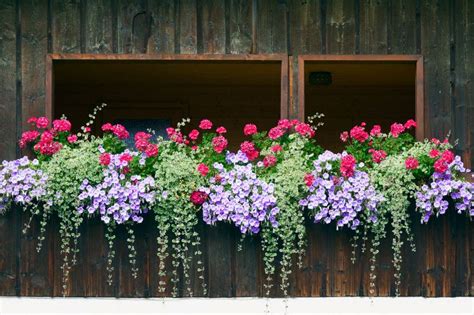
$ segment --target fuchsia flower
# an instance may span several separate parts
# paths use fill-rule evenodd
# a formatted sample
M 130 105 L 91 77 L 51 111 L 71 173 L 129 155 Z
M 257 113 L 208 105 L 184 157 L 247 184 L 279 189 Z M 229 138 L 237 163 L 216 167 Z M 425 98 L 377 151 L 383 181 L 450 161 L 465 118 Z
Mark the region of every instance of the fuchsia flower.
M 24 148 L 26 145 L 27 144 L 35 141 L 40 135 L 41 134 L 37 131 L 36 130 L 32 131 L 27 131 L 23 133 L 19 142 L 21 148 Z
M 197 129 L 193 129 L 189 134 L 188 137 L 192 140 L 197 140 L 198 137 L 200 133 L 199 132 Z
M 287 119 L 282 119 L 278 122 L 277 126 L 284 129 L 288 129 L 292 127 L 292 122 Z M 297 122 L 298 124 L 298 121 Z
M 109 165 L 111 161 L 111 157 L 110 154 L 105 152 L 106 153 L 102 153 L 99 158 L 99 163 L 102 165 L 107 166 Z
M 43 129 L 47 128 L 48 124 L 49 124 L 49 120 L 45 117 L 38 117 L 35 122 L 38 129 Z
M 309 173 L 305 175 L 304 178 L 305 185 L 308 187 L 311 187 L 313 185 L 315 178 L 313 174 Z
M 350 155 L 346 155 L 341 158 L 340 170 L 342 175 L 347 178 L 348 177 L 350 177 L 354 175 L 356 160 L 353 156 L 349 154 Z
M 200 129 L 207 130 L 211 129 L 213 125 L 211 121 L 207 119 L 202 119 L 199 125 L 199 127 Z
M 121 162 L 126 162 L 127 164 L 134 159 L 133 158 L 129 153 L 124 153 L 120 155 L 119 160 Z
M 191 147 L 191 150 L 195 151 L 199 148 L 197 147 L 199 146 L 195 145 Z
M 434 168 L 435 172 L 439 173 L 443 173 L 447 171 L 448 167 L 448 165 L 444 159 L 440 158 L 434 164 Z
M 355 126 L 350 130 L 350 134 L 351 138 L 356 140 L 362 143 L 366 141 L 368 139 L 369 135 L 365 130 L 364 125 L 365 127 L 365 123 L 362 123 L 361 126 Z
M 89 127 L 85 127 L 84 130 L 85 133 L 87 133 L 91 132 L 91 128 Z
M 271 148 L 271 151 L 275 153 L 280 152 L 282 151 L 282 147 L 280 145 L 276 144 L 277 145 L 273 145 Z
M 381 131 L 381 126 L 379 125 L 374 125 L 371 131 L 370 130 L 370 135 L 372 136 L 376 136 L 380 135 Z
M 203 176 L 206 176 L 207 175 L 209 171 L 209 167 L 205 164 L 204 163 L 200 163 L 197 168 L 198 172 Z
M 117 124 L 113 126 L 112 132 L 121 140 L 123 140 L 129 138 L 129 134 L 125 127 L 124 126 L 120 124 Z
M 145 151 L 149 143 L 147 139 L 141 138 L 142 139 L 137 139 L 135 142 L 135 147 L 136 147 L 138 151 L 143 152 Z
M 149 143 L 145 150 L 145 155 L 146 153 L 147 157 L 153 157 L 158 155 L 159 150 L 157 145 Z
M 402 133 L 406 130 L 405 129 L 404 125 L 403 125 L 399 123 L 395 123 L 391 125 L 391 127 L 390 134 L 395 138 L 396 138 Z
M 59 132 L 69 132 L 71 129 L 71 124 L 68 120 L 64 119 L 60 119 L 58 120 L 54 120 L 53 123 L 53 129 Z
M 418 168 L 419 164 L 418 160 L 414 157 L 408 157 L 405 161 L 405 165 L 406 169 L 410 170 L 414 170 Z
M 193 191 L 190 196 L 190 200 L 193 204 L 197 206 L 201 205 L 207 200 L 208 196 L 205 192 L 199 191 Z
M 30 117 L 27 121 L 28 124 L 32 124 L 36 125 L 37 118 L 35 117 Z
M 226 128 L 222 126 L 221 126 L 217 128 L 216 131 L 218 134 L 223 134 L 227 132 Z
M 244 135 L 248 136 L 257 133 L 257 129 L 256 125 L 252 124 L 246 124 L 244 127 Z
M 438 150 L 434 149 L 432 149 L 429 153 L 429 157 L 432 158 L 436 158 L 440 156 L 440 152 Z
M 220 153 L 222 153 L 225 148 L 227 147 L 228 143 L 227 139 L 223 136 L 217 136 L 212 139 L 212 144 L 215 152 Z
M 299 133 L 300 135 L 310 137 L 314 137 L 315 133 L 315 132 L 312 127 L 308 124 L 304 123 L 297 123 L 295 127 L 295 131 Z
M 349 133 L 346 131 L 345 131 L 341 133 L 340 136 L 341 141 L 345 142 L 347 141 L 349 137 Z
M 140 140 L 144 140 L 148 141 L 152 136 L 151 134 L 144 132 L 137 132 L 134 137 L 135 142 L 136 141 Z
M 409 119 L 404 125 L 405 128 L 408 129 L 412 128 L 412 127 L 416 128 L 417 126 L 416 122 L 412 119 Z
M 284 135 L 285 131 L 283 128 L 276 126 L 278 127 L 271 128 L 268 134 L 269 138 L 273 140 L 275 140 L 279 138 Z
M 441 143 L 440 140 L 439 140 L 436 138 L 432 138 L 431 141 L 433 144 L 438 145 Z
M 240 149 L 247 157 L 249 161 L 252 161 L 256 159 L 259 155 L 259 151 L 255 148 L 255 144 L 254 143 L 249 141 L 245 141 L 240 145 Z
M 376 163 L 379 163 L 386 158 L 387 154 L 384 150 L 378 150 L 370 149 L 369 152 L 372 156 L 372 160 Z
M 448 164 L 449 164 L 453 162 L 455 157 L 453 153 L 451 151 L 447 150 L 446 150 L 442 153 L 441 158 Z
M 104 124 L 103 124 L 101 128 L 103 130 L 101 131 L 108 132 L 112 132 L 113 128 L 112 124 L 108 123 Z
M 276 164 L 277 160 L 275 156 L 273 155 L 267 155 L 263 160 L 264 166 L 267 168 Z
M 77 142 L 78 138 L 76 135 L 70 135 L 67 137 L 67 141 L 72 144 L 73 143 Z
M 174 128 L 170 127 L 169 127 L 167 128 L 166 129 L 167 135 L 170 137 L 176 132 Z

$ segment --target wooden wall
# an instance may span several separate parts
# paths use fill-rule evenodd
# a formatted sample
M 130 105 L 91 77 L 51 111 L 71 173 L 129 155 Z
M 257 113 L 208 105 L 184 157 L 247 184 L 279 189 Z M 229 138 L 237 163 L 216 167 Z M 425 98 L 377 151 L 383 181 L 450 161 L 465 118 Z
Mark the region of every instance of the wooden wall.
M 44 114 L 45 94 L 45 57 L 47 53 L 121 53 L 234 54 L 283 53 L 293 57 L 302 54 L 422 54 L 425 62 L 425 102 L 429 136 L 443 137 L 449 130 L 459 142 L 456 152 L 472 165 L 474 142 L 474 2 L 467 0 L 240 0 L 134 0 L 0 0 L 0 159 L 12 159 L 20 154 L 16 143 L 28 116 Z M 464 217 L 449 216 L 425 226 L 415 225 L 418 253 L 413 256 L 407 255 L 409 268 L 402 293 L 406 295 L 449 296 L 474 294 L 474 278 L 470 275 L 474 267 L 474 230 Z M 37 226 L 26 235 L 21 235 L 21 227 L 27 218 L 23 215 L 12 213 L 0 219 L 0 295 L 59 295 L 59 275 L 57 234 L 51 232 L 43 252 L 38 255 L 33 251 Z M 334 232 L 327 227 L 310 227 L 310 245 L 304 268 L 293 275 L 291 294 L 300 296 L 367 295 L 367 264 L 349 265 L 348 235 Z M 120 279 L 114 287 L 106 287 L 104 276 L 105 253 L 99 223 L 90 223 L 83 228 L 81 266 L 72 274 L 70 295 L 153 296 L 156 292 L 155 257 L 153 251 L 143 251 L 154 246 L 150 228 L 141 230 L 141 255 L 146 272 L 136 282 L 129 277 L 124 241 L 122 236 L 117 273 Z M 258 295 L 262 293 L 259 242 L 249 241 L 244 252 L 235 252 L 235 236 L 226 226 L 213 229 L 201 229 L 206 234 L 209 296 Z M 379 265 L 379 295 L 393 294 L 388 240 Z M 291 77 L 296 78 L 297 58 L 292 58 Z M 292 103 L 297 103 L 296 84 L 291 84 Z

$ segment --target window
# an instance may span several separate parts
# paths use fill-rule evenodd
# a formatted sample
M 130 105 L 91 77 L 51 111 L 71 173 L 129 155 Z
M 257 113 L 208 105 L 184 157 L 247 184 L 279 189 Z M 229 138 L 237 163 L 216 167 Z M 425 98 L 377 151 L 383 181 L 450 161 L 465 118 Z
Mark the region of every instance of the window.
M 318 131 L 318 140 L 324 147 L 336 150 L 341 148 L 339 137 L 340 132 L 349 129 L 356 124 L 366 122 L 369 127 L 376 123 L 382 125 L 383 130 L 387 131 L 393 121 L 403 122 L 411 118 L 416 118 L 418 125 L 416 137 L 422 138 L 424 125 L 423 100 L 423 65 L 422 58 L 418 56 L 397 56 L 393 55 L 375 56 L 363 56 L 359 55 L 343 56 L 322 55 L 324 56 L 302 55 L 299 59 L 299 76 L 298 80 L 299 96 L 298 117 L 302 119 L 317 112 L 326 114 L 324 119 L 325 125 Z

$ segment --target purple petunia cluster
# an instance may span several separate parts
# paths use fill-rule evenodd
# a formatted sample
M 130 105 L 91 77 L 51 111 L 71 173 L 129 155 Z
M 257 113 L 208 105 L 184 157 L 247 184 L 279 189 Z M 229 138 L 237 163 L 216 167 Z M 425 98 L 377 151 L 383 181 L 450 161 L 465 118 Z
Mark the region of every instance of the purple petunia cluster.
M 250 164 L 247 157 L 243 152 L 239 151 L 236 153 L 227 153 L 226 158 L 226 163 L 232 167 L 227 171 L 223 164 L 218 163 L 214 163 L 213 167 L 218 171 L 218 175 L 211 179 L 211 186 L 199 189 L 209 195 L 208 199 L 203 205 L 203 219 L 208 224 L 213 224 L 217 221 L 228 221 L 233 223 L 240 228 L 241 233 L 251 233 L 255 234 L 259 232 L 263 222 L 268 221 L 274 227 L 279 226 L 276 217 L 279 211 L 277 204 L 277 200 L 274 194 L 274 186 L 259 179 L 254 171 L 251 162 Z
M 339 170 L 335 167 L 346 153 L 336 154 L 326 150 L 314 163 L 314 169 L 311 175 L 314 180 L 308 184 L 309 188 L 309 193 L 306 198 L 300 200 L 300 205 L 314 211 L 314 221 L 317 223 L 322 221 L 327 224 L 337 220 L 337 228 L 347 226 L 355 230 L 360 224 L 361 214 L 366 213 L 369 221 L 374 222 L 377 220 L 377 207 L 383 201 L 383 197 L 378 193 L 370 182 L 369 175 L 365 172 L 355 169 L 354 174 L 347 178 L 339 175 Z
M 444 173 L 435 172 L 432 176 L 432 181 L 427 185 L 423 185 L 420 190 L 415 195 L 416 206 L 422 213 L 421 223 L 427 223 L 432 215 L 441 215 L 445 213 L 449 206 L 449 198 L 453 201 L 455 208 L 459 214 L 463 212 L 472 217 L 474 216 L 474 184 L 463 180 L 456 179 L 452 173 L 470 173 L 470 170 L 465 168 L 459 156 L 456 156 Z
M 143 221 L 143 214 L 148 213 L 148 208 L 156 202 L 155 182 L 152 176 L 144 178 L 138 175 L 127 177 L 123 171 L 128 165 L 127 161 L 120 158 L 122 154 L 110 155 L 111 159 L 110 163 L 104 171 L 104 177 L 102 182 L 97 185 L 91 185 L 87 179 L 83 181 L 80 187 L 81 192 L 79 195 L 80 204 L 78 211 L 81 213 L 85 211 L 90 214 L 98 213 L 101 217 L 101 220 L 107 224 L 113 219 L 116 223 L 121 224 L 130 221 L 140 223 Z M 132 153 L 126 152 L 128 154 L 137 155 L 137 152 Z
M 36 160 L 30 161 L 27 156 L 19 159 L 11 161 L 3 161 L 0 170 L 0 213 L 4 211 L 10 201 L 23 205 L 30 205 L 32 204 L 46 194 L 45 188 L 48 177 L 43 171 L 35 168 L 40 163 Z

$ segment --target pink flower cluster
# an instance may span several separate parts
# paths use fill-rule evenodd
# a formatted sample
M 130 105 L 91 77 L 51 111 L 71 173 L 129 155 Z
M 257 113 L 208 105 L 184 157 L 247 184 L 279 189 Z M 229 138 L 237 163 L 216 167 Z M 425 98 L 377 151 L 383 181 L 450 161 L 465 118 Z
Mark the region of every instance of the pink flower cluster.
M 356 159 L 352 155 L 348 154 L 349 155 L 345 155 L 341 158 L 340 169 L 342 175 L 347 178 L 353 176 L 354 174 L 355 167 L 356 163 Z
M 111 125 L 113 124 L 107 123 L 102 126 L 102 131 L 104 132 L 113 133 L 118 139 L 123 140 L 129 138 L 129 133 L 123 125 L 119 124 Z
M 264 167 L 266 167 L 267 168 L 275 165 L 277 161 L 277 158 L 273 155 L 270 154 L 270 155 L 265 156 L 265 158 L 263 160 Z
M 183 134 L 179 131 L 178 131 L 171 127 L 170 127 L 166 129 L 166 130 L 168 137 L 173 141 L 177 143 L 184 143 L 184 141 Z M 197 136 L 196 137 L 197 139 Z
M 378 163 L 379 163 L 387 157 L 387 153 L 383 150 L 376 150 L 372 148 L 370 150 L 369 148 L 369 153 L 371 153 L 372 158 L 373 162 Z
M 218 153 L 222 153 L 227 146 L 228 145 L 228 141 L 227 140 L 224 136 L 220 135 L 218 136 L 217 136 L 212 139 L 212 143 L 214 151 Z
M 392 124 L 390 129 L 390 133 L 392 136 L 392 137 L 396 138 L 402 133 L 406 130 L 413 128 L 411 127 L 416 128 L 416 123 L 413 119 L 409 119 L 405 124 L 396 123 Z
M 252 124 L 246 124 L 244 127 L 244 135 L 249 136 L 254 134 L 257 133 L 257 129 L 256 125 Z
M 454 155 L 451 151 L 447 150 L 444 151 L 441 155 L 442 156 L 439 155 L 439 151 L 433 149 L 430 153 L 430 157 L 435 158 L 439 157 L 435 162 L 434 164 L 434 168 L 435 172 L 439 173 L 443 173 L 446 172 L 449 166 L 454 160 L 455 156 Z
M 54 135 L 49 131 L 45 131 L 41 136 L 39 142 L 34 146 L 34 150 L 38 152 L 43 155 L 47 155 L 50 156 L 58 152 L 62 148 L 62 144 L 56 141 L 54 141 Z
M 260 153 L 256 148 L 254 143 L 249 141 L 244 141 L 240 146 L 240 150 L 246 155 L 249 161 L 253 161 L 254 160 L 258 157 Z
M 315 133 L 314 129 L 308 124 L 299 121 L 295 119 L 296 120 L 281 119 L 278 123 L 276 127 L 271 128 L 268 133 L 268 137 L 273 140 L 277 140 L 293 127 L 295 131 L 304 137 L 310 137 L 310 138 L 314 137 Z M 245 128 L 244 129 L 244 133 L 247 134 Z M 246 127 L 248 126 L 250 125 L 246 125 Z
M 405 165 L 406 169 L 410 170 L 414 170 L 418 168 L 419 164 L 418 160 L 414 157 L 408 157 L 405 161 Z
M 58 132 L 70 132 L 71 128 L 72 127 L 70 122 L 68 120 L 64 119 L 53 120 L 53 129 Z
M 135 143 L 135 147 L 136 147 L 138 151 L 143 152 L 145 153 L 147 157 L 153 157 L 157 155 L 158 155 L 158 146 L 155 144 L 149 142 L 149 141 L 152 136 L 151 134 L 144 132 L 137 132 L 134 137 Z

